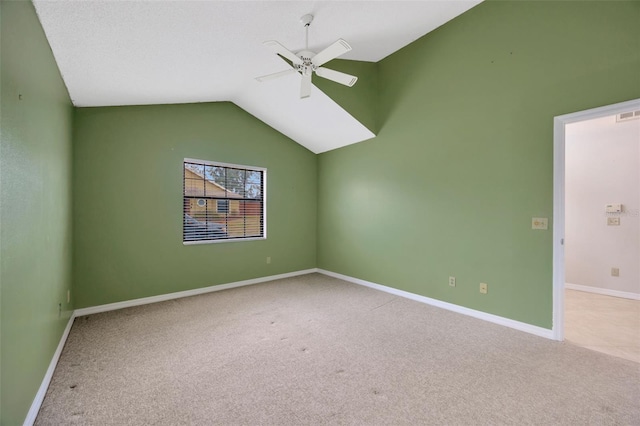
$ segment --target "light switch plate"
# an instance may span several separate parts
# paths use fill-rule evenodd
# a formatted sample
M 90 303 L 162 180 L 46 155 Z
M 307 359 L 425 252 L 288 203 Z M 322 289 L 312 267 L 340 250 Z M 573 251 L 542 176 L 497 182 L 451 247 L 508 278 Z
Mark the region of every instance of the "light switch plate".
M 533 217 L 532 220 L 532 229 L 537 230 L 547 230 L 548 228 L 548 218 L 539 218 Z

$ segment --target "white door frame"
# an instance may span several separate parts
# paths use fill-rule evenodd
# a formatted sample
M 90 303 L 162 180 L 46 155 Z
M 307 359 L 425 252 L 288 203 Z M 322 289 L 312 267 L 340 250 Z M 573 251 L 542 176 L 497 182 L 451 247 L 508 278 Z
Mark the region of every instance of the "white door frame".
M 564 303 L 565 269 L 564 237 L 565 229 L 565 126 L 571 123 L 609 116 L 632 110 L 640 109 L 640 98 L 629 101 L 554 117 L 554 165 L 553 248 L 553 340 L 564 341 Z

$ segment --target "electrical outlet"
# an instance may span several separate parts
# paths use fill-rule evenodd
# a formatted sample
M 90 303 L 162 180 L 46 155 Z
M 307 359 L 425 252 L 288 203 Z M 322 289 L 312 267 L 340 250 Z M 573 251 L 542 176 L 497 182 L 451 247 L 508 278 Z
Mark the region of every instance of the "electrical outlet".
M 611 267 L 611 276 L 615 277 L 619 277 L 620 275 L 620 273 L 619 268 L 617 268 L 613 267 L 612 269 Z
M 610 226 L 619 226 L 620 224 L 620 218 L 618 217 L 608 217 L 607 220 L 607 225 Z
M 450 276 L 448 282 L 449 286 L 454 287 L 456 286 L 456 278 L 454 276 Z
M 488 292 L 488 284 L 484 283 L 480 283 L 479 291 L 483 294 L 487 294 Z
M 269 256 L 270 257 L 266 257 L 266 264 L 271 264 L 271 257 Z

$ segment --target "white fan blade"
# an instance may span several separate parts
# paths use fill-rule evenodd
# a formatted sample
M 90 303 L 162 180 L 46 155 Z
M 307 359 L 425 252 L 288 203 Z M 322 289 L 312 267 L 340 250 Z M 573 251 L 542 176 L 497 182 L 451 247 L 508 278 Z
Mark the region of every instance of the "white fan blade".
M 260 82 L 262 82 L 270 80 L 286 75 L 291 74 L 296 72 L 297 71 L 292 68 L 290 68 L 290 69 L 279 72 L 273 73 L 268 75 L 257 77 L 255 79 Z
M 270 40 L 262 43 L 269 48 L 275 53 L 286 58 L 295 64 L 300 65 L 303 63 L 301 59 L 292 52 L 286 48 L 278 42 L 274 40 Z
M 316 74 L 319 76 L 341 84 L 351 87 L 356 83 L 358 78 L 354 76 L 327 68 L 321 67 L 316 70 Z
M 302 74 L 302 79 L 300 97 L 301 99 L 309 97 L 311 93 L 311 79 L 312 75 L 310 72 L 306 74 Z
M 342 55 L 352 50 L 351 46 L 343 39 L 339 39 L 331 45 L 320 52 L 310 59 L 314 66 L 319 67 L 325 63 Z

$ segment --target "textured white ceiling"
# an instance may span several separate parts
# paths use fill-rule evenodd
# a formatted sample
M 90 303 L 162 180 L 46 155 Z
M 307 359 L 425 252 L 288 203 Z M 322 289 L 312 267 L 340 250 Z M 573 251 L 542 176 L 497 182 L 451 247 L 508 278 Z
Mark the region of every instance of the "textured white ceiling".
M 310 12 L 315 17 L 309 32 L 309 49 L 318 52 L 339 38 L 347 40 L 353 48 L 343 59 L 377 62 L 479 3 L 482 0 L 458 1 L 206 1 L 179 0 L 171 1 L 147 0 L 124 1 L 68 0 L 36 0 L 34 4 L 73 102 L 77 106 L 106 106 L 231 101 L 274 128 L 316 153 L 368 139 L 375 135 L 314 86 L 311 98 L 299 100 L 299 75 L 294 75 L 262 83 L 255 81 L 255 77 L 286 69 L 286 63 L 262 45 L 262 41 L 276 39 L 292 51 L 304 49 L 304 29 L 298 18 Z

